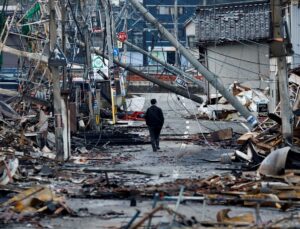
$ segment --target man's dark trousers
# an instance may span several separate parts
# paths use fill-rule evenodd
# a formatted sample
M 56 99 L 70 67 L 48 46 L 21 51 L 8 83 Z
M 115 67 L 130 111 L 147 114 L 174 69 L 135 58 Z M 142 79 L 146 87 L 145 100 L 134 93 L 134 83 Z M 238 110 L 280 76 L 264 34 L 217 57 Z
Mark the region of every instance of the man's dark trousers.
M 152 144 L 153 151 L 157 151 L 158 148 L 159 150 L 159 138 L 162 127 L 149 127 L 148 125 L 151 140 L 151 144 Z

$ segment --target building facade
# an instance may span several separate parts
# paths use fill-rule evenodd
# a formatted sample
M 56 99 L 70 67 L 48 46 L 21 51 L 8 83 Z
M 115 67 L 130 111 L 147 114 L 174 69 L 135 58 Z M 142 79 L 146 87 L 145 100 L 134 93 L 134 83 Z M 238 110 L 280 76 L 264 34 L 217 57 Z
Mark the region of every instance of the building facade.
M 300 1 L 298 0 L 292 0 L 286 5 L 285 10 L 285 18 L 288 24 L 289 29 L 290 33 L 291 42 L 293 46 L 293 49 L 294 53 L 290 59 L 288 59 L 289 65 L 290 63 L 290 68 L 294 69 L 300 66 Z
M 183 0 L 177 0 L 177 6 L 175 6 L 175 0 L 166 0 L 159 3 L 155 0 L 144 0 L 143 4 L 149 11 L 169 32 L 175 36 L 182 45 L 186 45 L 186 37 L 184 28 L 184 24 L 188 18 L 192 17 L 195 12 L 196 7 L 199 5 L 199 0 L 191 0 L 187 1 Z M 175 64 L 175 48 L 154 28 L 152 28 L 150 24 L 146 21 L 146 27 L 144 31 L 145 46 L 144 48 L 149 51 L 152 51 L 152 53 L 161 59 L 164 60 L 170 64 Z M 185 60 L 179 56 L 179 64 L 185 65 Z M 152 65 L 154 63 L 147 59 L 144 64 L 148 64 Z M 177 8 L 177 20 L 175 17 L 175 8 Z M 177 29 L 177 35 L 175 32 Z
M 236 81 L 253 88 L 264 88 L 268 85 L 269 75 L 269 46 L 267 42 L 270 38 L 271 34 L 271 24 L 270 5 L 268 1 L 254 1 L 248 2 L 246 1 L 242 3 L 231 3 L 201 6 L 197 10 L 195 21 L 196 27 L 196 41 L 199 47 L 199 59 L 207 66 L 209 70 L 218 75 L 220 79 L 226 87 Z

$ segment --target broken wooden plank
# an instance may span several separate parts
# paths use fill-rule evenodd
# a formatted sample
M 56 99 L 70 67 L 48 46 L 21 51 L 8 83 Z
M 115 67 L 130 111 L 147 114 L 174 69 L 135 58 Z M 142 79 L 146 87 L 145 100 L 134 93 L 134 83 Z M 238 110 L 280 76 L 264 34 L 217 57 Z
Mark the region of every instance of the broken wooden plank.
M 115 173 L 113 172 L 118 173 L 125 173 L 136 174 L 147 175 L 151 176 L 155 174 L 153 174 L 144 172 L 136 170 L 130 169 L 132 170 L 128 169 L 130 170 L 122 169 L 109 169 L 93 168 L 87 168 L 83 169 L 83 172 L 95 172 L 99 173 L 103 172 L 104 174 L 104 172 Z
M 248 225 L 252 224 L 256 221 L 255 220 L 253 213 L 247 213 L 234 216 L 230 217 L 228 213 L 232 210 L 230 209 L 223 209 L 219 211 L 218 212 L 216 218 L 219 223 L 235 223 L 239 224 Z
M 0 88 L 0 95 L 3 95 L 11 97 L 18 97 L 30 102 L 38 104 L 45 106 L 49 106 L 52 104 L 48 101 L 44 100 L 24 94 L 21 94 L 18 92 L 6 89 Z
M 247 133 L 246 133 L 241 136 L 237 139 L 237 143 L 242 145 L 243 144 L 244 144 L 249 140 L 252 138 L 254 138 L 259 135 L 258 134 L 257 132 L 249 132 Z
M 211 137 L 213 141 L 219 141 L 228 140 L 232 139 L 233 135 L 233 130 L 232 128 L 228 128 L 226 129 L 220 130 L 210 133 Z
M 72 102 L 70 104 L 69 102 L 70 118 L 70 129 L 72 133 L 76 133 L 77 131 L 77 114 L 76 103 Z
M 140 219 L 136 224 L 132 225 L 131 229 L 135 229 L 140 228 L 143 224 L 145 222 L 157 212 L 162 210 L 164 209 L 163 205 L 161 205 L 157 207 L 152 210 Z
M 18 56 L 26 57 L 33 60 L 40 61 L 46 63 L 48 63 L 48 57 L 44 55 L 41 53 L 32 53 L 24 51 L 21 51 L 17 49 L 12 48 L 8 46 L 7 46 L 0 42 L 0 47 L 2 47 L 2 52 L 10 53 L 10 54 Z
M 262 150 L 270 152 L 273 148 L 273 147 L 272 145 L 261 142 L 259 140 L 252 138 L 251 139 L 253 143 L 254 143 L 256 147 L 262 149 Z

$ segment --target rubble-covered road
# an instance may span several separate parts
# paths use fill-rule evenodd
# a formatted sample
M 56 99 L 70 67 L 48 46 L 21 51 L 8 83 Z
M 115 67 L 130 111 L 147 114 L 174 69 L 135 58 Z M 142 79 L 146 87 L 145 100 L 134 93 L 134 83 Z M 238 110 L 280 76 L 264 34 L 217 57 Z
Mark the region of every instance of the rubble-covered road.
M 106 144 L 89 149 L 78 147 L 68 162 L 59 165 L 50 159 L 40 158 L 32 158 L 26 161 L 20 152 L 19 160 L 21 172 L 13 182 L 1 188 L 2 198 L 1 228 L 133 228 L 137 228 L 141 225 L 151 225 L 151 228 L 188 227 L 194 225 L 193 228 L 204 227 L 211 227 L 223 225 L 230 226 L 268 226 L 277 225 L 275 220 L 287 217 L 294 217 L 292 221 L 282 220 L 281 225 L 296 226 L 298 221 L 297 209 L 298 203 L 294 205 L 289 205 L 289 198 L 284 199 L 280 193 L 283 178 L 278 178 L 277 183 L 266 181 L 264 191 L 262 187 L 263 182 L 257 178 L 255 172 L 242 174 L 241 163 L 231 163 L 227 156 L 237 148 L 235 134 L 245 132 L 245 127 L 237 122 L 223 122 L 204 120 L 193 120 L 185 118 L 187 110 L 191 111 L 195 105 L 187 100 L 184 105 L 186 109 L 182 109 L 183 104 L 173 95 L 157 94 L 153 95 L 147 94 L 146 103 L 155 96 L 163 110 L 166 118 L 166 123 L 162 132 L 161 150 L 153 153 L 150 144 L 132 145 L 114 145 Z M 234 138 L 219 142 L 212 141 L 207 132 L 233 127 Z M 118 128 L 129 128 L 131 133 L 147 137 L 148 131 L 142 122 L 135 122 L 134 128 L 121 126 Z M 24 193 L 20 197 L 4 202 L 16 193 L 21 192 L 26 188 L 35 188 Z M 282 198 L 280 200 L 275 198 L 265 188 L 276 189 Z M 152 218 L 149 214 L 153 207 L 155 211 Z M 183 199 L 178 203 L 178 197 Z M 9 210 L 13 208 L 15 213 Z

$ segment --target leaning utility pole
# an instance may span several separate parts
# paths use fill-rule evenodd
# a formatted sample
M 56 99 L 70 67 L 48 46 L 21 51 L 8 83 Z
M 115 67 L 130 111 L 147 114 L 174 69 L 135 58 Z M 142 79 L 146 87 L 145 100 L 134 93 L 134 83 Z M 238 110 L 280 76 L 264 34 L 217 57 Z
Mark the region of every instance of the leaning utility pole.
M 203 99 L 200 97 L 190 93 L 185 89 L 183 89 L 179 87 L 173 86 L 158 79 L 152 76 L 145 74 L 129 65 L 130 64 L 125 64 L 115 59 L 114 58 L 114 63 L 123 68 L 157 85 L 174 93 L 182 96 L 200 104 L 204 103 L 203 102 Z M 98 50 L 94 49 L 94 50 L 91 51 L 106 58 L 108 58 L 109 57 L 102 52 Z
M 271 0 L 272 23 L 273 27 L 273 40 L 270 46 L 270 57 L 274 59 L 277 64 L 277 76 L 279 83 L 280 106 L 280 110 L 282 122 L 282 133 L 285 144 L 291 144 L 293 137 L 293 117 L 291 108 L 290 103 L 290 98 L 288 90 L 288 84 L 287 67 L 286 56 L 291 54 L 292 52 L 289 40 L 285 38 L 284 33 L 284 23 L 282 15 L 282 0 Z M 287 37 L 289 37 L 289 31 L 285 31 Z
M 148 21 L 155 27 L 159 30 L 159 31 L 166 39 L 170 41 L 173 46 L 180 51 L 180 52 L 209 82 L 216 88 L 239 113 L 246 118 L 249 123 L 253 126 L 256 126 L 258 123 L 257 119 L 252 115 L 250 111 L 239 102 L 236 97 L 235 97 L 224 87 L 223 83 L 219 80 L 217 76 L 208 70 L 182 45 L 178 41 L 164 26 L 160 24 L 156 18 L 155 19 L 151 13 L 140 4 L 138 0 L 129 0 L 132 4 L 145 18 Z
M 152 76 L 145 74 L 131 66 L 127 62 L 127 64 L 120 62 L 114 58 L 113 62 L 117 65 L 125 69 L 126 70 L 131 72 L 155 84 L 174 93 L 182 96 L 200 104 L 202 104 L 204 100 L 200 97 L 188 92 L 186 89 L 183 89 L 179 87 L 173 86 L 158 79 Z M 92 48 L 91 47 L 91 52 L 108 59 L 109 57 L 108 55 L 104 54 L 104 52 L 98 49 Z M 83 42 L 77 42 L 78 46 L 85 47 L 85 43 Z
M 198 86 L 199 88 L 204 89 L 203 86 L 203 82 L 193 77 L 181 70 L 181 69 L 169 64 L 166 62 L 153 55 L 149 52 L 148 52 L 137 46 L 127 41 L 124 41 L 124 44 L 141 53 L 148 56 L 150 58 L 156 62 L 164 66 L 166 69 L 167 70 L 175 75 L 179 76 L 181 78 L 185 81 L 188 80 Z
M 59 161 L 63 161 L 64 159 L 64 153 L 63 134 L 63 130 L 62 125 L 63 127 L 62 118 L 62 109 L 61 104 L 62 100 L 61 95 L 60 81 L 59 68 L 58 66 L 51 66 L 49 63 L 49 67 L 52 74 L 53 86 L 53 102 L 55 122 L 55 137 L 56 153 L 56 157 Z M 49 25 L 50 47 L 50 57 L 54 52 L 56 47 L 57 39 L 56 13 L 55 8 L 55 1 L 53 0 L 49 0 L 50 20 Z

